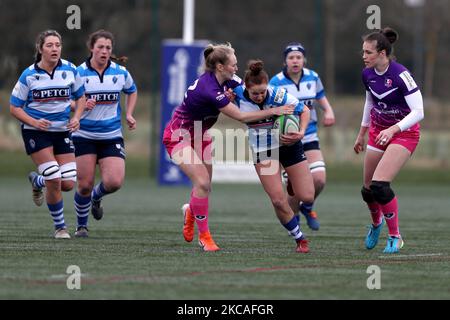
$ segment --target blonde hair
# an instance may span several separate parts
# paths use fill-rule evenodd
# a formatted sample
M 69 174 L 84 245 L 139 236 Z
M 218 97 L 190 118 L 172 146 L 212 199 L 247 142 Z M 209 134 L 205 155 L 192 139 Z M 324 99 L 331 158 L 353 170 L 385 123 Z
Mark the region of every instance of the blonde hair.
M 219 63 L 224 65 L 230 60 L 230 56 L 234 54 L 235 52 L 230 43 L 220 44 L 216 45 L 210 44 L 206 47 L 204 51 L 204 55 L 205 63 L 204 62 L 205 71 L 215 71 L 217 64 Z

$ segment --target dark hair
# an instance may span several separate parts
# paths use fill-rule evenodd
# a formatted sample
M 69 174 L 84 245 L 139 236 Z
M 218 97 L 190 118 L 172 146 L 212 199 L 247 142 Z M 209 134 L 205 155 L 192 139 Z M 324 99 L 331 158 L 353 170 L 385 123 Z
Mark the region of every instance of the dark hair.
M 95 44 L 96 43 L 98 39 L 103 38 L 110 40 L 113 47 L 114 47 L 115 43 L 115 39 L 113 34 L 111 32 L 101 29 L 90 34 L 86 43 L 89 50 L 89 51 L 93 49 Z M 116 55 L 112 54 L 111 56 L 111 60 L 117 61 L 122 63 L 126 63 L 128 61 L 128 57 L 124 56 L 118 57 Z
M 235 52 L 230 43 L 220 44 L 216 45 L 210 44 L 206 47 L 203 53 L 204 55 L 205 62 L 204 66 L 206 71 L 215 71 L 217 63 L 224 64 L 228 62 L 231 55 Z
M 268 83 L 269 79 L 267 72 L 264 69 L 264 65 L 263 61 L 259 60 L 250 60 L 247 65 L 248 69 L 245 71 L 244 80 L 245 86 L 248 88 L 252 86 L 253 85 L 259 85 L 264 83 Z
M 54 36 L 59 38 L 61 45 L 62 43 L 62 38 L 60 34 L 57 31 L 53 30 L 45 30 L 38 34 L 37 39 L 36 37 L 35 48 L 36 52 L 35 53 L 35 63 L 36 63 L 40 62 L 42 58 L 42 54 L 40 52 L 41 48 L 42 49 L 45 42 L 46 38 L 50 36 Z
M 290 42 L 285 48 L 283 52 L 284 56 L 285 59 L 289 53 L 293 51 L 297 51 L 301 52 L 306 58 L 306 51 L 301 43 L 297 42 Z
M 386 52 L 386 56 L 391 59 L 393 52 L 393 44 L 397 41 L 399 37 L 397 32 L 393 29 L 389 27 L 385 27 L 385 28 L 376 32 L 371 33 L 363 37 L 363 41 L 376 41 L 376 49 L 379 53 L 383 50 L 387 51 Z

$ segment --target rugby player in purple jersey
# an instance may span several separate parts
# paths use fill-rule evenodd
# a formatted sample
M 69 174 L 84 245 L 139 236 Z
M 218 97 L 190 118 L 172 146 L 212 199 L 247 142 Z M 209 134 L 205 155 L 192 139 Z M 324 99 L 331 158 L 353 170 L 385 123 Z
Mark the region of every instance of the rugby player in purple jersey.
M 367 149 L 364 161 L 364 185 L 362 189 L 362 198 L 368 205 L 372 218 L 372 222 L 365 240 L 366 249 L 372 249 L 376 246 L 384 222 L 386 222 L 389 234 L 384 253 L 398 253 L 404 243 L 399 230 L 397 198 L 390 185 L 395 177 L 414 152 L 420 137 L 420 127 L 419 122 L 424 117 L 422 96 L 420 90 L 410 73 L 405 67 L 394 60 L 392 44 L 398 39 L 398 35 L 392 28 L 385 28 L 381 31 L 371 33 L 363 38 L 363 49 L 362 56 L 366 67 L 363 71 L 362 78 L 366 91 L 366 101 L 360 130 L 354 145 L 354 150 L 357 154 L 364 151 L 365 136 L 368 131 Z

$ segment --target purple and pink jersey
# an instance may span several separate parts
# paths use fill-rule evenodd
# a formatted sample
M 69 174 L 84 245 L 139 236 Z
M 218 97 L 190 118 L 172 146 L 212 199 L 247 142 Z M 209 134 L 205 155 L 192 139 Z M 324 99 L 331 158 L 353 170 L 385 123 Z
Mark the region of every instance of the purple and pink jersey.
M 362 79 L 366 89 L 372 95 L 373 104 L 370 115 L 371 121 L 371 125 L 383 130 L 399 122 L 411 112 L 411 111 L 404 97 L 417 92 L 419 88 L 408 70 L 402 65 L 394 61 L 391 61 L 387 70 L 382 74 L 377 73 L 374 68 L 367 68 L 363 70 Z M 417 123 L 407 130 L 409 131 L 419 131 L 420 125 Z
M 202 121 L 203 130 L 207 130 L 213 126 L 217 120 L 220 113 L 219 110 L 229 104 L 230 100 L 225 96 L 224 92 L 231 88 L 233 89 L 241 84 L 241 79 L 236 76 L 231 80 L 227 80 L 223 84 L 219 84 L 213 72 L 205 72 L 190 86 L 186 92 L 182 104 L 176 108 L 172 121 L 175 117 L 183 121 L 182 128 L 188 130 L 193 129 L 194 121 Z M 192 128 L 188 127 L 192 124 Z
M 170 121 L 165 128 L 163 141 L 170 156 L 176 150 L 182 148 L 187 144 L 194 146 L 195 139 L 200 139 L 202 150 L 206 149 L 212 141 L 206 132 L 209 129 L 216 123 L 221 109 L 229 104 L 230 100 L 226 97 L 225 92 L 229 89 L 233 89 L 241 84 L 242 80 L 235 75 L 232 80 L 228 80 L 221 84 L 217 80 L 213 72 L 205 72 L 187 89 L 182 104 L 176 108 Z M 201 136 L 196 137 L 200 132 L 196 132 L 194 128 L 199 126 L 201 123 Z M 200 123 L 195 126 L 196 121 Z

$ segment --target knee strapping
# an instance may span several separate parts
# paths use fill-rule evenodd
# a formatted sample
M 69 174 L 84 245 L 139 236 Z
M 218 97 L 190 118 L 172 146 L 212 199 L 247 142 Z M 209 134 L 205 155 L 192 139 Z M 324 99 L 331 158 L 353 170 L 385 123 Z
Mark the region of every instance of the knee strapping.
M 373 194 L 371 190 L 366 188 L 363 186 L 361 190 L 361 194 L 363 199 L 366 203 L 374 203 L 375 201 Z
M 311 173 L 322 171 L 325 171 L 326 169 L 325 162 L 323 161 L 317 161 L 315 162 L 314 162 L 309 165 L 309 170 L 310 168 Z
M 376 202 L 381 203 L 379 204 L 384 205 L 388 203 L 394 199 L 395 195 L 393 191 L 390 186 L 390 182 L 380 181 L 372 181 L 370 188 L 372 192 L 374 198 Z
M 77 173 L 76 163 L 74 162 L 70 162 L 60 166 L 61 176 L 62 180 L 65 181 L 71 180 L 72 181 L 76 181 Z
M 57 162 L 55 161 L 51 161 L 42 164 L 38 166 L 38 170 L 41 175 L 43 176 L 44 180 L 51 180 L 61 178 L 61 173 L 60 168 Z

